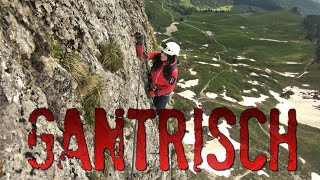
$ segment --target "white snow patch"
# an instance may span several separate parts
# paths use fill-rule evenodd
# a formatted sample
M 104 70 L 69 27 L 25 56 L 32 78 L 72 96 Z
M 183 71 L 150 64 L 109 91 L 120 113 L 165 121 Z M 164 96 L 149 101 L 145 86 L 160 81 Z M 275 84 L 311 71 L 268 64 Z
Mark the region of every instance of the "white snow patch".
M 258 90 L 254 88 L 252 88 L 252 91 L 258 92 Z
M 213 93 L 209 92 L 207 92 L 206 95 L 208 97 L 214 99 L 218 97 L 218 94 Z
M 186 128 L 188 131 L 189 132 L 184 134 L 186 135 L 183 137 L 183 142 L 186 144 L 194 144 L 195 142 L 194 124 L 194 118 L 192 117 L 190 121 L 186 122 Z M 193 112 L 192 110 L 191 112 Z
M 238 63 L 239 66 L 243 66 L 248 67 L 249 65 L 241 63 Z
M 286 64 L 300 64 L 302 63 L 294 62 L 286 62 Z
M 224 99 L 231 102 L 236 102 L 238 101 L 230 97 L 226 96 L 226 89 L 223 90 L 225 91 L 221 94 L 219 94 L 223 96 L 223 100 Z M 224 88 L 225 88 L 225 87 L 224 86 Z
M 199 56 L 194 56 L 196 58 Z
M 210 45 L 208 44 L 205 44 L 201 46 L 205 47 L 208 47 Z
M 249 66 L 249 65 L 241 63 L 236 63 L 238 64 L 230 64 L 233 66 L 245 66 L 245 67 Z
M 264 175 L 268 177 L 270 176 L 265 172 L 262 170 L 260 170 L 257 172 L 259 176 Z
M 254 72 L 253 72 L 249 75 L 254 76 L 260 76 Z
M 246 27 L 244 26 L 240 26 L 241 29 L 246 29 Z
M 267 75 L 263 74 L 260 75 L 267 78 L 268 78 L 277 82 L 279 81 Z
M 236 69 L 234 69 L 234 72 L 238 72 L 238 70 Z
M 203 62 L 198 62 L 199 64 L 210 65 L 216 67 L 220 67 L 222 65 L 218 64 L 214 64 Z
M 243 93 L 251 93 L 251 90 L 243 90 Z
M 185 80 L 181 81 L 181 80 L 176 84 L 179 86 L 183 88 L 187 88 L 198 85 L 199 79 L 193 79 L 195 80 L 183 81 Z
M 280 103 L 275 106 L 279 109 L 280 113 L 280 118 L 279 116 L 281 124 L 287 125 L 288 119 L 288 113 L 289 109 L 295 109 L 296 111 L 296 118 L 298 122 L 299 123 L 306 124 L 313 127 L 318 128 L 320 128 L 320 121 L 318 120 L 320 116 L 320 111 L 316 108 L 319 106 L 320 102 L 319 100 L 312 99 L 312 94 L 313 94 L 318 91 L 305 89 L 301 89 L 297 87 L 293 86 L 295 87 L 287 87 L 283 90 L 291 90 L 294 94 L 290 96 L 290 99 L 285 99 L 280 97 L 279 93 L 276 93 L 272 91 L 269 91 L 272 96 Z
M 194 69 L 189 69 L 190 74 L 192 75 L 196 75 L 198 73 L 195 71 L 192 70 Z
M 177 94 L 183 97 L 196 103 L 197 107 L 200 107 L 201 105 L 201 103 L 194 99 L 193 100 L 194 95 L 195 97 L 196 95 L 193 91 L 187 90 L 179 93 L 177 93 Z
M 248 58 L 246 58 L 241 56 L 237 56 L 236 59 L 239 60 L 244 60 Z
M 306 161 L 302 158 L 300 156 L 299 158 L 302 162 L 304 165 Z
M 288 145 L 287 143 L 280 143 L 280 146 L 286 149 L 287 150 L 289 150 Z
M 289 41 L 284 41 L 272 39 L 262 38 L 254 39 L 256 38 L 251 38 L 249 39 L 255 40 L 266 41 L 279 42 L 287 43 Z
M 307 87 L 311 86 L 308 84 L 302 84 L 302 86 Z
M 279 126 L 279 134 L 285 134 L 286 132 L 283 126 Z
M 270 76 L 263 74 L 260 75 L 265 77 L 270 78 Z
M 187 59 L 187 54 L 181 54 L 181 57 L 182 55 L 184 59 Z
M 193 91 L 189 90 L 188 90 L 178 93 L 177 94 L 187 99 L 192 100 L 194 99 L 192 98 L 196 95 Z
M 250 61 L 255 62 L 256 60 L 251 58 L 250 60 L 249 58 Z
M 256 107 L 256 103 L 260 103 L 264 101 L 268 98 L 270 97 L 267 96 L 262 94 L 259 98 L 252 97 L 248 97 L 242 96 L 243 100 L 244 101 L 239 102 L 240 105 L 247 106 L 252 106 Z
M 265 72 L 269 73 L 273 72 L 269 69 L 267 68 L 266 67 Z
M 311 175 L 311 180 L 320 180 L 320 175 L 316 174 L 318 173 L 312 172 Z
M 212 60 L 214 61 L 218 61 L 218 59 L 214 57 Z
M 248 83 L 255 85 L 259 85 L 259 82 L 257 81 L 248 81 Z
M 286 73 L 276 72 L 279 74 L 286 77 L 294 77 L 298 74 L 300 73 L 284 72 Z

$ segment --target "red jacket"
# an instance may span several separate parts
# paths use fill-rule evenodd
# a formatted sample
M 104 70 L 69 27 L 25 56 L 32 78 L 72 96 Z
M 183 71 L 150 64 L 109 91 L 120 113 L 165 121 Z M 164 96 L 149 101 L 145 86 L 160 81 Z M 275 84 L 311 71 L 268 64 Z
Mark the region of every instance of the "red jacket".
M 176 84 L 177 79 L 178 75 L 178 68 L 175 68 L 172 72 L 171 77 L 169 81 L 165 79 L 163 71 L 164 66 L 165 68 L 166 62 L 163 62 L 162 66 L 157 70 L 150 73 L 152 73 L 151 78 L 152 76 L 152 81 L 156 86 L 158 91 L 157 92 L 158 96 L 161 96 L 172 92 Z M 155 56 L 155 55 L 161 53 L 159 52 L 150 52 L 147 54 L 146 55 L 143 51 L 142 45 L 137 45 L 136 48 L 137 55 L 140 59 L 145 60 L 152 60 Z M 175 65 L 177 63 L 177 59 L 175 59 L 175 62 L 171 64 L 171 66 Z

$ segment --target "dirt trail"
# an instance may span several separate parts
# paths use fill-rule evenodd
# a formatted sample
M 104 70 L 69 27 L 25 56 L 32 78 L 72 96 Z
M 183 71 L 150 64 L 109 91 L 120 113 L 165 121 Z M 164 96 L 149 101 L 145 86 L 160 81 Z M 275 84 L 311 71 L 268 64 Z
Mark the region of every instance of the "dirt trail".
M 225 46 L 221 44 L 212 36 L 210 36 L 204 31 L 199 28 L 185 22 L 181 22 L 179 23 L 184 24 L 193 28 L 199 31 L 205 35 L 206 37 L 210 38 L 217 44 L 222 47 L 223 50 L 221 51 L 216 52 L 215 54 L 218 58 L 218 60 L 219 62 L 227 64 L 230 68 L 229 70 L 224 70 L 219 73 L 208 81 L 202 90 L 201 89 L 200 95 L 201 97 L 196 100 L 199 100 L 207 97 L 205 95 L 204 93 L 204 90 L 206 90 L 211 82 L 216 78 L 222 73 L 227 71 L 232 72 L 233 67 L 228 63 L 221 61 L 221 57 L 220 54 L 227 53 L 227 50 Z M 171 16 L 171 19 L 174 24 L 174 18 L 173 14 L 164 8 L 163 3 L 162 2 L 162 7 L 164 11 L 168 12 Z M 214 35 L 214 32 L 213 33 Z
M 221 60 L 220 54 L 228 52 L 227 51 L 227 50 L 225 46 L 221 44 L 214 38 L 212 37 L 216 34 L 213 32 L 213 36 L 210 36 L 204 31 L 199 28 L 185 22 L 180 22 L 178 23 L 184 24 L 191 27 L 196 29 L 205 35 L 209 38 L 210 38 L 216 42 L 214 43 L 216 43 L 221 46 L 222 46 L 223 50 L 224 51 L 220 51 L 215 53 L 219 60 Z M 166 9 L 164 7 L 162 2 L 162 6 L 163 10 L 170 14 L 171 18 L 172 23 L 173 22 L 172 24 L 176 22 L 174 22 L 174 17 L 172 13 Z
M 296 78 L 301 78 L 303 75 L 307 73 L 307 70 L 309 66 L 313 63 L 314 59 L 311 59 L 309 63 L 305 66 L 303 73 L 302 73 Z
M 171 15 L 171 21 L 174 22 L 174 17 L 172 13 L 164 8 L 163 3 L 162 1 L 162 9 Z
M 223 70 L 215 76 L 209 80 L 202 90 L 201 89 L 200 94 L 201 98 L 206 98 L 206 95 L 204 94 L 204 90 L 206 90 L 211 82 L 212 81 L 216 78 L 221 74 L 224 72 L 229 71 L 231 72 L 232 70 L 232 65 L 229 70 Z M 200 98 L 197 99 L 200 100 Z

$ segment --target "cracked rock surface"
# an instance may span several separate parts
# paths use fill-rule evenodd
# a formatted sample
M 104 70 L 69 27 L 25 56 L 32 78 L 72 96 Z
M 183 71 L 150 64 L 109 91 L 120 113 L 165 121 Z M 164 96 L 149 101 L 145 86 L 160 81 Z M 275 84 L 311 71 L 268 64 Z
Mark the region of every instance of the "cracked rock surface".
M 83 106 L 81 102 L 81 97 L 77 92 L 78 85 L 69 72 L 59 64 L 59 60 L 50 55 L 50 47 L 53 37 L 66 47 L 67 52 L 78 51 L 82 62 L 88 66 L 88 71 L 99 76 L 105 86 L 105 90 L 102 95 L 103 99 L 101 106 L 106 110 L 108 115 L 114 115 L 115 109 L 122 108 L 126 111 L 130 108 L 135 108 L 138 95 L 139 97 L 139 109 L 147 109 L 151 107 L 150 101 L 144 90 L 144 82 L 139 82 L 139 76 L 144 77 L 144 71 L 139 71 L 140 65 L 136 56 L 134 40 L 131 36 L 138 27 L 143 27 L 145 34 L 150 35 L 150 30 L 146 27 L 147 19 L 144 10 L 144 5 L 142 0 L 129 1 L 125 0 L 97 0 L 93 1 L 77 0 L 57 0 L 53 1 L 41 0 L 0 0 L 0 111 L 0 169 L 0 176 L 4 179 L 123 179 L 130 177 L 131 171 L 134 121 L 124 118 L 127 124 L 124 128 L 124 149 L 125 171 L 117 171 L 113 168 L 113 164 L 107 164 L 105 171 L 83 171 L 80 160 L 72 158 L 62 162 L 63 170 L 57 167 L 62 150 L 62 141 L 66 109 L 75 108 L 83 115 Z M 159 137 L 157 123 L 153 120 L 148 120 L 146 124 L 147 144 L 147 169 L 143 171 L 134 171 L 134 179 L 170 179 L 169 172 L 161 171 L 159 165 Z M 118 72 L 114 73 L 104 69 L 98 59 L 100 54 L 99 45 L 113 40 L 118 43 L 125 57 L 123 66 Z M 32 156 L 36 157 L 38 163 L 44 162 L 46 157 L 45 144 L 39 138 L 41 133 L 50 133 L 54 135 L 54 161 L 51 167 L 45 170 L 32 169 L 28 161 Z M 37 144 L 33 149 L 29 148 L 27 141 L 28 135 L 32 128 L 31 124 L 28 120 L 31 112 L 37 108 L 47 108 L 54 114 L 54 122 L 48 122 L 43 116 L 37 119 Z M 94 127 L 88 125 L 81 115 L 87 146 L 92 166 L 94 169 Z M 186 172 L 179 171 L 173 176 L 178 179 L 186 179 Z M 72 139 L 69 148 L 75 150 L 77 147 L 76 140 Z M 114 119 L 108 116 L 108 120 L 113 128 L 115 124 Z M 151 42 L 150 37 L 146 42 L 149 49 Z M 140 92 L 136 91 L 140 85 Z

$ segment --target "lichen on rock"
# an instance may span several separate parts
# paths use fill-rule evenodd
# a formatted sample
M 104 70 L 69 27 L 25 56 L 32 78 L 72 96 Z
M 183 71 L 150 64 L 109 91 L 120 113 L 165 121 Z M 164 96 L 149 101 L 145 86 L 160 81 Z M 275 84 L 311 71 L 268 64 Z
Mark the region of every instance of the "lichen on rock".
M 86 75 L 95 75 L 99 77 L 106 90 L 101 94 L 102 102 L 101 106 L 107 111 L 109 121 L 111 125 L 115 122 L 111 117 L 117 108 L 127 109 L 136 107 L 136 100 L 139 95 L 139 108 L 150 108 L 150 101 L 144 90 L 144 81 L 139 82 L 139 76 L 144 77 L 145 70 L 140 71 L 139 61 L 136 56 L 134 38 L 131 36 L 137 28 L 147 26 L 147 18 L 144 12 L 144 4 L 142 0 L 133 1 L 117 0 L 76 1 L 72 0 L 47 1 L 43 0 L 36 1 L 0 0 L 0 69 L 1 73 L 0 84 L 0 116 L 1 120 L 0 131 L 1 135 L 0 140 L 0 177 L 12 179 L 87 179 L 97 177 L 104 179 L 124 179 L 130 176 L 131 171 L 133 140 L 133 133 L 134 121 L 127 119 L 128 123 L 124 130 L 125 171 L 116 171 L 111 165 L 107 170 L 102 172 L 93 170 L 88 173 L 81 168 L 81 161 L 74 159 L 68 159 L 62 162 L 63 170 L 57 167 L 62 150 L 63 125 L 66 109 L 77 108 L 82 114 L 81 119 L 83 126 L 90 158 L 92 166 L 94 163 L 94 128 L 85 122 L 82 101 L 84 94 L 78 91 L 79 84 L 70 71 L 60 64 L 58 59 L 50 54 L 50 47 L 52 43 L 52 37 L 61 43 L 67 53 L 78 52 L 77 60 L 86 65 Z M 30 114 L 35 108 L 47 108 L 54 114 L 55 122 L 48 122 L 40 118 L 37 123 L 37 136 L 41 133 L 52 133 L 55 137 L 54 148 L 53 148 L 55 160 L 48 170 L 42 170 L 32 169 L 28 162 L 32 155 L 36 157 L 38 162 L 45 160 L 44 144 L 38 139 L 36 148 L 30 149 L 27 142 L 28 134 L 32 128 L 31 124 L 28 120 Z M 148 119 L 146 123 L 147 135 L 147 159 L 148 167 L 146 171 L 135 172 L 133 177 L 141 179 L 160 179 L 167 176 L 168 172 L 160 171 L 158 154 L 154 154 L 158 148 L 158 129 L 154 121 Z M 98 47 L 101 43 L 115 41 L 124 54 L 122 67 L 115 73 L 104 68 L 98 59 L 101 53 Z M 150 29 L 145 29 L 147 36 L 147 47 L 151 47 L 154 42 Z M 72 141 L 70 147 L 74 146 L 76 142 Z M 140 92 L 135 91 L 140 85 Z

